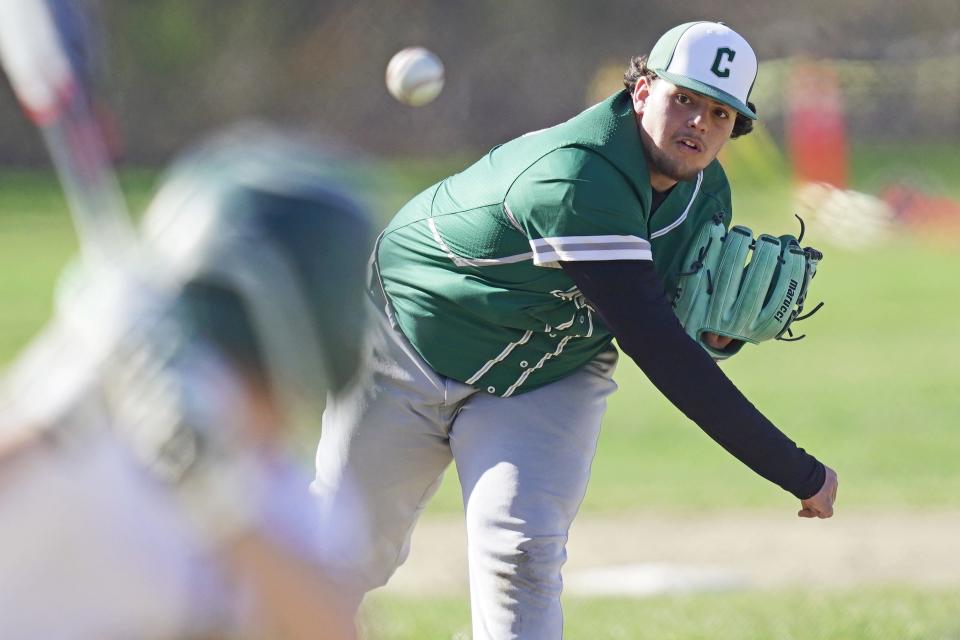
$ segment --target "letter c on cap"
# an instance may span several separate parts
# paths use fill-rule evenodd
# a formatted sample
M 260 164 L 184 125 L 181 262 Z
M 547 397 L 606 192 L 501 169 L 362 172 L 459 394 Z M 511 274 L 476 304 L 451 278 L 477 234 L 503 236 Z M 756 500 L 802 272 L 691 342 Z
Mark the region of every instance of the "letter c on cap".
M 724 62 L 722 58 L 726 57 L 727 61 L 732 62 L 735 57 L 735 50 L 724 47 L 718 49 L 711 70 L 716 76 L 725 78 L 730 76 L 730 68 L 721 68 L 721 64 Z

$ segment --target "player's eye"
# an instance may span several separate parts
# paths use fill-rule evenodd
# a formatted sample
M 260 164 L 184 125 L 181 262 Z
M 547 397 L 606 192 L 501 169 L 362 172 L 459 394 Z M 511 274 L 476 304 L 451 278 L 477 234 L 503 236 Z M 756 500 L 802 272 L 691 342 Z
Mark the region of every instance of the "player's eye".
M 714 113 L 718 119 L 726 119 L 730 117 L 730 113 L 723 109 L 717 108 Z
M 680 104 L 686 105 L 692 102 L 688 95 L 679 92 L 676 96 L 676 101 Z

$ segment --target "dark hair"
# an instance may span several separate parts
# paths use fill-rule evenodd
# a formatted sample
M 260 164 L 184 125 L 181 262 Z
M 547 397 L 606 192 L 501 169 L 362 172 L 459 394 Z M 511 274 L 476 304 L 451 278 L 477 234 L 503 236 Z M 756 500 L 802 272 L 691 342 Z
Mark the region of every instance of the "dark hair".
M 647 67 L 647 57 L 643 55 L 632 57 L 623 77 L 623 83 L 626 89 L 632 93 L 639 78 L 646 77 L 648 81 L 658 78 L 657 74 Z M 753 120 L 738 112 L 737 113 L 733 129 L 730 138 L 734 139 L 747 134 L 753 130 Z M 747 101 L 747 106 L 756 113 L 756 107 L 752 102 Z

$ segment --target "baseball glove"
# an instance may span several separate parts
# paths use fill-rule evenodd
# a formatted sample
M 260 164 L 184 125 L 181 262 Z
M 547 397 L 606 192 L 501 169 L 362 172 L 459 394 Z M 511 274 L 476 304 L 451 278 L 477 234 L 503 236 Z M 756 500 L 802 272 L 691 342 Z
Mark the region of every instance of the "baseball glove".
M 674 310 L 687 333 L 717 360 L 725 359 L 737 353 L 746 342 L 755 344 L 772 339 L 792 341 L 805 337 L 792 335 L 791 325 L 812 315 L 823 306 L 821 302 L 810 313 L 802 314 L 810 282 L 823 255 L 811 247 L 801 248 L 800 241 L 803 236 L 803 220 L 799 239 L 789 235 L 777 237 L 761 233 L 755 240 L 750 228 L 736 225 L 727 231 L 719 219 L 713 219 L 702 228 L 685 258 L 673 302 Z M 707 332 L 731 338 L 732 342 L 721 350 L 708 345 L 702 337 Z M 749 264 L 743 265 L 752 251 Z

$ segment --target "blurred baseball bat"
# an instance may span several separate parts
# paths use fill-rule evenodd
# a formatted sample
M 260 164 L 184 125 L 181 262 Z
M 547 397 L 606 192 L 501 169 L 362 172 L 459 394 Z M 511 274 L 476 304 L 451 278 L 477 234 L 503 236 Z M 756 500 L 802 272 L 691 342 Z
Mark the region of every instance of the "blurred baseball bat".
M 83 256 L 98 267 L 111 267 L 127 262 L 135 245 L 135 232 L 97 122 L 92 113 L 91 86 L 81 67 L 81 59 L 92 59 L 90 38 L 80 22 L 84 17 L 77 0 L 0 0 L 0 59 L 23 110 L 41 132 L 64 190 L 78 236 Z

